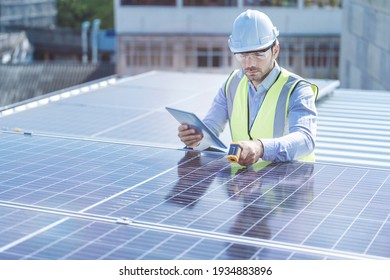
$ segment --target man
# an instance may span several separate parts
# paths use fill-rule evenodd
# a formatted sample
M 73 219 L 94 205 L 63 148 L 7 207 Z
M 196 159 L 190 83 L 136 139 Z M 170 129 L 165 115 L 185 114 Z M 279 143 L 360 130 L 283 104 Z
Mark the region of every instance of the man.
M 220 89 L 204 120 L 207 126 L 218 135 L 222 132 L 227 121 L 229 121 L 233 142 L 239 142 L 242 149 L 238 163 L 245 166 L 254 164 L 260 159 L 273 162 L 297 160 L 314 161 L 314 154 L 317 113 L 315 104 L 318 88 L 310 83 L 280 67 L 276 61 L 280 49 L 277 37 L 280 34 L 267 15 L 259 11 L 253 10 L 248 10 L 239 15 L 234 22 L 232 33 L 228 41 L 230 49 L 238 60 L 242 69 L 235 70 Z M 178 127 L 178 137 L 190 148 L 194 148 L 199 145 L 203 137 L 201 133 L 189 128 L 185 123 Z

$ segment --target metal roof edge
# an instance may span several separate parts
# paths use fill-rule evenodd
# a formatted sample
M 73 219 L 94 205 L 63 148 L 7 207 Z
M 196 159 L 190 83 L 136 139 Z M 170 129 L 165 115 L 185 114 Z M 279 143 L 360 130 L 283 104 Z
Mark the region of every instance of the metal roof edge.
M 71 96 L 85 93 L 104 87 L 111 85 L 116 83 L 118 79 L 117 75 L 114 75 L 103 78 L 84 83 L 45 94 L 5 106 L 0 108 L 0 118 L 4 116 L 40 106 L 63 99 L 71 97 Z

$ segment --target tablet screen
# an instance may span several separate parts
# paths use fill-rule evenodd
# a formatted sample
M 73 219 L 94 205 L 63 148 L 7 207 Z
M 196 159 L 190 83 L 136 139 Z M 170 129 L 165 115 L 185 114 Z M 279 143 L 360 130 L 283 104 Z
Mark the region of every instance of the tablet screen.
M 189 125 L 190 127 L 194 128 L 200 132 L 203 133 L 204 138 L 203 138 L 202 142 L 206 142 L 212 146 L 227 149 L 226 145 L 207 127 L 201 119 L 197 117 L 194 113 L 168 107 L 165 107 L 168 111 L 179 123 L 184 124 L 184 123 Z

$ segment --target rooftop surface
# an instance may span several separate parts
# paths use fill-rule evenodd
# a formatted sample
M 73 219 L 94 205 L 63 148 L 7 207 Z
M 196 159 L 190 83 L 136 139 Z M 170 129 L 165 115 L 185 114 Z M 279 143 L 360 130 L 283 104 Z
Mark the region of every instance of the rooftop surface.
M 224 152 L 191 152 L 181 149 L 183 145 L 177 139 L 177 121 L 165 110 L 165 106 L 174 107 L 204 115 L 216 91 L 226 76 L 215 74 L 160 72 L 152 72 L 121 79 L 112 78 L 63 90 L 1 109 L 0 126 L 0 221 L 4 226 L 0 234 L 0 259 L 304 259 L 390 259 L 390 172 L 386 167 L 386 162 L 375 160 L 387 151 L 377 151 L 381 138 L 371 136 L 380 134 L 390 118 L 385 113 L 387 93 L 335 90 L 338 81 L 315 81 L 324 95 L 318 100 L 319 120 L 317 162 L 313 164 L 297 162 L 267 165 L 261 162 L 249 168 L 242 168 L 228 162 Z M 360 147 L 364 147 L 367 153 L 358 161 Z M 229 145 L 228 131 L 220 138 Z M 369 109 L 376 107 L 376 115 Z
M 175 148 L 182 147 L 182 143 L 177 139 L 177 121 L 164 109 L 167 106 L 193 112 L 200 117 L 205 115 L 219 87 L 226 79 L 226 75 L 220 74 L 165 72 L 149 72 L 144 74 L 116 80 L 100 81 L 53 92 L 48 95 L 3 108 L 1 115 L 0 128 L 8 130 L 20 129 L 25 131 L 49 134 L 84 137 Z M 317 104 L 319 115 L 316 153 L 318 162 L 390 169 L 390 152 L 388 140 L 390 132 L 390 115 L 387 109 L 390 103 L 390 93 L 384 92 L 338 89 L 338 80 L 310 80 L 319 86 L 320 94 Z M 230 140 L 230 133 L 227 128 L 220 138 L 229 146 Z

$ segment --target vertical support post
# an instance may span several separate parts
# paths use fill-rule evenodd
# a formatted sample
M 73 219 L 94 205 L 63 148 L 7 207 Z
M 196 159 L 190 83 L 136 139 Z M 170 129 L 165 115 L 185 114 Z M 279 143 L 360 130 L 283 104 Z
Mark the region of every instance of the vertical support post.
M 88 31 L 90 24 L 88 21 L 84 21 L 82 24 L 82 35 L 81 33 L 82 41 L 82 63 L 84 64 L 88 63 Z
M 93 22 L 92 26 L 91 37 L 92 56 L 92 63 L 98 63 L 98 35 L 101 21 L 99 19 L 95 19 Z

